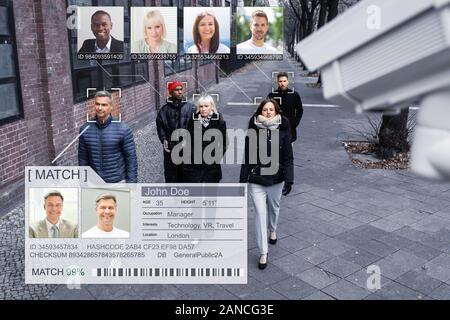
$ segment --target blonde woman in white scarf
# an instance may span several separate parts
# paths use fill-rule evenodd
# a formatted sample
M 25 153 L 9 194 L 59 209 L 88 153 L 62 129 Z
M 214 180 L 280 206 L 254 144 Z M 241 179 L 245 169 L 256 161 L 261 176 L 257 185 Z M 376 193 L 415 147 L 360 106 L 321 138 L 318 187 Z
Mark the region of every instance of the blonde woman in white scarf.
M 276 231 L 279 217 L 281 196 L 290 194 L 293 182 L 293 155 L 289 124 L 289 120 L 282 116 L 280 107 L 276 101 L 272 99 L 265 99 L 260 104 L 254 116 L 250 119 L 249 126 L 249 133 L 247 136 L 245 146 L 245 158 L 241 168 L 240 179 L 240 183 L 248 183 L 248 190 L 254 204 L 256 213 L 256 235 L 258 247 L 260 251 L 260 259 L 257 266 L 261 269 L 266 268 L 268 261 L 268 242 L 275 245 L 277 241 L 277 236 Z M 271 159 L 278 159 L 278 163 L 265 164 L 261 162 L 260 153 L 261 148 L 278 152 L 278 155 L 270 154 Z M 272 174 L 264 174 L 262 168 L 271 166 L 276 165 L 276 173 Z M 251 130 L 256 131 L 256 137 L 257 143 L 251 143 Z M 250 159 L 252 154 L 257 156 L 256 163 Z M 263 145 L 267 143 L 267 148 Z

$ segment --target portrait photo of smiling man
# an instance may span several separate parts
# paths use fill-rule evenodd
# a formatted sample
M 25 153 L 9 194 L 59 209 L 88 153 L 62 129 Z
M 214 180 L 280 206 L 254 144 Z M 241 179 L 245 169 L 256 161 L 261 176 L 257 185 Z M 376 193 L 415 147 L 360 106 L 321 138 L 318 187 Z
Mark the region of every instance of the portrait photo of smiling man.
M 83 210 L 85 210 L 83 214 L 83 228 L 89 228 L 85 231 L 82 234 L 82 238 L 130 238 L 130 233 L 124 229 L 129 227 L 129 209 L 127 210 L 129 203 L 122 197 L 126 197 L 126 194 L 122 195 L 117 195 L 109 192 L 100 194 L 95 199 L 95 207 L 92 209 L 92 194 L 89 196 L 83 196 Z M 119 197 L 121 197 L 123 202 L 119 208 Z M 90 228 L 89 227 L 94 223 L 96 224 Z M 82 190 L 86 192 L 89 190 Z M 118 227 L 119 224 L 121 228 Z
M 282 31 L 280 24 L 282 25 L 282 11 L 278 8 L 259 8 L 253 7 L 255 8 L 239 8 L 237 13 L 238 31 L 238 41 L 243 41 L 239 43 L 238 42 L 236 51 L 238 55 L 245 54 L 283 54 L 282 48 L 283 46 L 280 34 Z
M 71 213 L 64 214 L 64 201 L 65 199 L 62 191 L 56 190 L 52 190 L 45 193 L 43 197 L 43 207 L 45 214 L 45 218 L 29 224 L 29 238 L 78 238 L 78 226 L 76 221 L 72 221 L 74 210 L 76 215 L 76 209 L 73 208 L 73 203 L 76 202 L 76 193 L 67 191 L 65 193 L 70 197 L 69 201 L 70 203 L 67 211 Z M 43 216 L 39 214 L 35 214 L 34 218 Z M 41 211 L 42 206 L 33 210 Z M 35 197 L 38 194 L 34 193 Z
M 117 9 L 121 12 L 121 8 L 112 8 L 108 10 L 108 8 L 96 8 L 97 10 L 90 16 L 90 32 L 94 35 L 95 39 L 90 38 L 83 41 L 83 38 L 86 38 L 88 32 L 87 28 L 88 22 L 84 23 L 83 18 L 87 16 L 87 11 L 80 11 L 85 14 L 80 16 L 82 29 L 79 30 L 78 39 L 79 43 L 83 42 L 82 47 L 78 50 L 78 54 L 110 53 L 115 54 L 124 54 L 124 45 L 123 40 L 123 14 L 118 13 Z M 115 37 L 112 35 L 117 28 L 117 36 Z M 121 16 L 122 19 L 116 18 Z

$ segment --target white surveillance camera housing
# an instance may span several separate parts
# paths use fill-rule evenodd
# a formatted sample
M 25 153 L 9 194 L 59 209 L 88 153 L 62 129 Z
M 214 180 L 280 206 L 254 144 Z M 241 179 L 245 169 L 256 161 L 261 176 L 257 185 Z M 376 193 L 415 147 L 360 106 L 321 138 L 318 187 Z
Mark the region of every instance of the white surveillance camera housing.
M 355 107 L 357 112 L 390 112 L 416 104 L 420 105 L 412 153 L 411 169 L 424 177 L 450 179 L 450 0 L 364 0 L 301 42 L 297 47 L 297 52 L 306 66 L 311 71 L 321 69 L 324 98 L 339 105 Z

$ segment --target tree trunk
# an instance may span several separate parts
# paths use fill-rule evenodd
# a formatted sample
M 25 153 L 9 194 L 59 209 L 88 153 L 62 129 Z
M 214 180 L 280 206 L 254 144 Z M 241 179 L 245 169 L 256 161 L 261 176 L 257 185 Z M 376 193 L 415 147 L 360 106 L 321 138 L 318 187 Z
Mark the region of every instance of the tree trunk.
M 320 0 L 320 7 L 321 5 L 319 16 L 318 28 L 322 27 L 325 23 L 326 22 L 324 21 L 329 22 L 337 16 L 338 12 L 338 10 L 339 0 Z M 322 84 L 321 74 L 319 72 L 319 77 L 317 83 L 317 85 L 321 86 Z
M 312 34 L 314 30 L 313 27 L 314 29 L 314 16 L 313 14 L 309 14 L 307 15 L 308 19 L 308 26 L 306 34 L 305 38 L 306 37 Z
M 299 23 L 297 19 L 296 21 L 295 19 L 294 28 L 292 31 L 292 33 L 290 41 L 290 52 L 292 56 L 295 56 L 296 54 L 295 50 L 296 38 L 298 31 L 298 27 Z
M 298 43 L 300 42 L 302 38 L 301 39 L 303 31 L 302 30 L 302 24 L 300 20 L 298 22 L 296 34 L 296 43 Z M 297 55 L 297 57 L 296 59 L 298 63 L 300 60 L 300 58 L 298 54 Z
M 328 19 L 327 21 L 329 22 L 335 18 L 338 14 L 338 10 L 339 0 L 328 0 Z
M 300 19 L 300 15 L 297 10 L 297 9 L 294 5 L 292 1 L 293 0 L 289 0 L 290 5 L 293 11 L 297 18 L 298 19 L 300 20 L 301 18 Z
M 407 109 L 403 109 L 399 115 L 389 116 L 384 115 L 382 118 L 382 123 L 380 127 L 379 136 L 379 144 L 376 152 L 378 157 L 382 159 L 387 159 L 392 158 L 395 154 L 400 153 L 408 152 L 410 147 L 408 141 L 408 120 L 409 108 L 405 108 Z
M 307 37 L 308 25 L 307 9 L 307 5 L 306 1 L 301 1 L 301 21 L 300 19 L 301 27 L 301 38 L 298 40 L 302 40 Z
M 318 29 L 325 25 L 326 21 L 327 13 L 327 0 L 320 0 L 320 9 L 318 23 Z

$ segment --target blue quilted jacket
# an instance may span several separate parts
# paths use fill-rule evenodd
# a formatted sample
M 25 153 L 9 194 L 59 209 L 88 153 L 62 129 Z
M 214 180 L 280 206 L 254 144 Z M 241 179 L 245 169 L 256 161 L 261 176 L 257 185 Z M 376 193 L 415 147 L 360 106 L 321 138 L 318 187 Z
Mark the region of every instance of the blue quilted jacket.
M 89 124 L 89 127 L 79 139 L 78 159 L 80 166 L 90 166 L 106 183 L 116 183 L 125 180 L 129 183 L 137 183 L 137 159 L 132 131 L 127 125 L 122 122 L 118 123 L 112 121 L 111 115 L 106 122 L 102 124 L 97 121 L 94 123 L 86 123 L 80 129 L 80 134 Z

